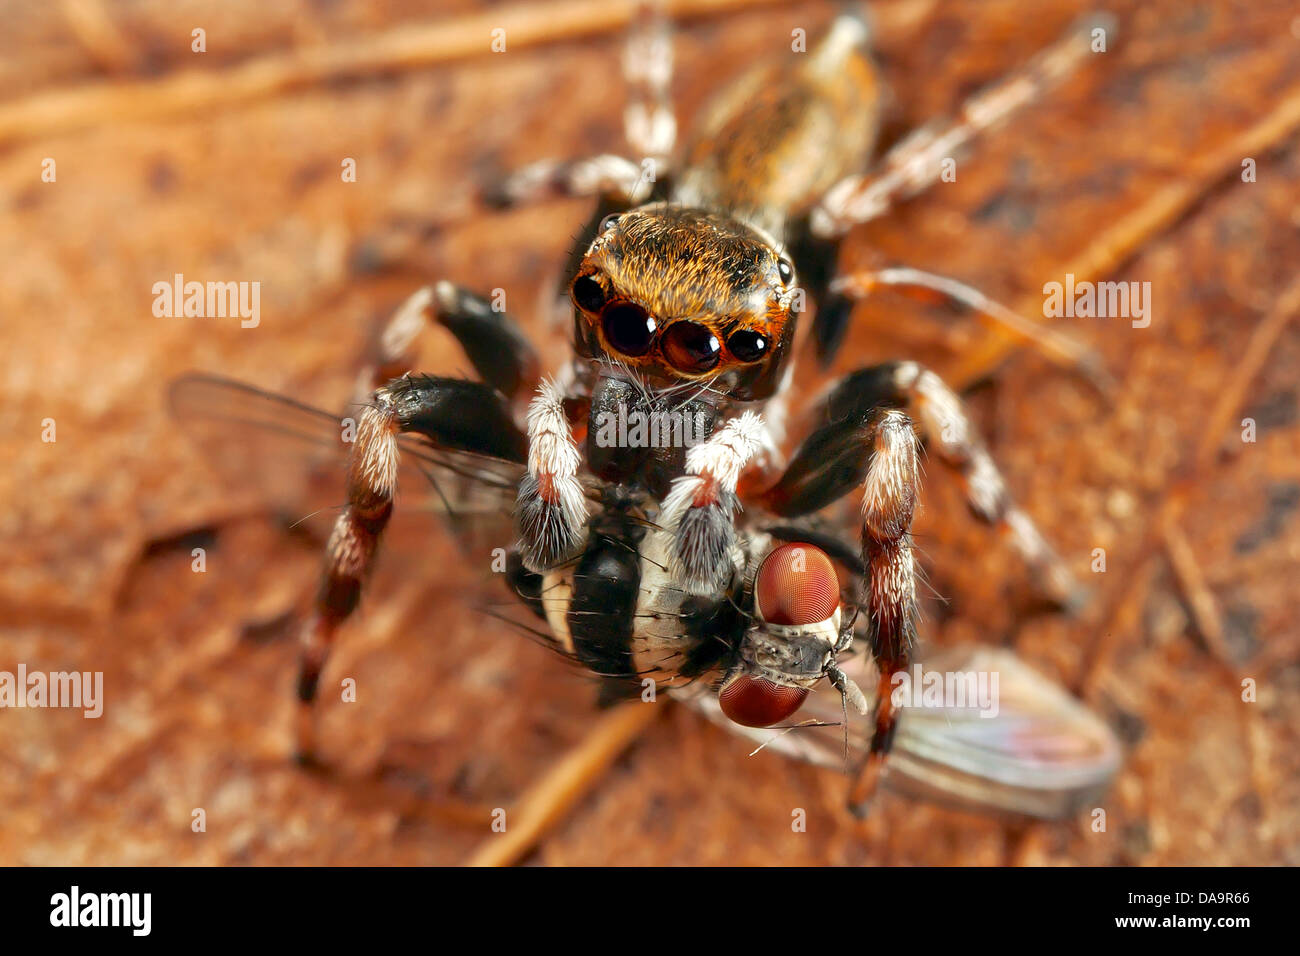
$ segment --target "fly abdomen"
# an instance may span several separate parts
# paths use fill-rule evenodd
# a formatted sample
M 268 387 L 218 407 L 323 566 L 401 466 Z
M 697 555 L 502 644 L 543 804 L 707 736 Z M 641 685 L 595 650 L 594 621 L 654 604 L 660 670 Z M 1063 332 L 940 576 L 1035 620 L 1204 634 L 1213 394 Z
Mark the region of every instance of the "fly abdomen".
M 636 671 L 631 648 L 640 578 L 640 558 L 634 544 L 625 537 L 594 533 L 573 572 L 569 607 L 566 616 L 568 634 L 572 644 L 572 654 L 585 666 L 595 674 L 636 684 Z

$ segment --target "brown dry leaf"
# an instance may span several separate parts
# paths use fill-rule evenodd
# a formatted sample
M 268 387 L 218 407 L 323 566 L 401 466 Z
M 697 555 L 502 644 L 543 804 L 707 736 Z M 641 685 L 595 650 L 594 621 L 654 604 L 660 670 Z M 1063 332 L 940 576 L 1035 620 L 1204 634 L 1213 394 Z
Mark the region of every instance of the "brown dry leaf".
M 393 545 L 426 560 L 388 562 L 329 666 L 327 681 L 357 678 L 358 703 L 325 699 L 324 738 L 337 775 L 307 775 L 288 762 L 293 641 L 241 639 L 242 624 L 276 616 L 312 587 L 318 555 L 225 491 L 164 411 L 165 383 L 188 369 L 220 372 L 333 409 L 345 401 L 372 324 L 418 284 L 439 277 L 506 292 L 516 314 L 529 315 L 586 209 L 582 203 L 553 203 L 506 214 L 479 214 L 469 196 L 480 169 L 618 146 L 621 108 L 617 35 L 308 88 L 241 106 L 18 140 L 0 150 L 0 313 L 5 331 L 0 534 L 0 667 L 103 670 L 108 704 L 97 722 L 59 711 L 11 711 L 0 720 L 0 863 L 456 863 L 486 835 L 489 820 L 581 738 L 595 711 L 590 684 L 464 600 L 477 578 L 441 537 Z M 1230 662 L 1220 667 L 1199 643 L 1176 579 L 1159 553 L 1145 565 L 1137 605 L 1113 635 L 1091 703 L 1123 731 L 1127 755 L 1100 834 L 1081 824 L 1043 827 L 1028 842 L 1006 824 L 889 799 L 865 829 L 843 811 L 843 779 L 750 749 L 681 709 L 656 724 L 536 852 L 539 863 L 1300 863 L 1300 601 L 1293 583 L 1300 554 L 1300 322 L 1280 335 L 1208 472 L 1197 475 L 1180 525 L 1221 614 Z M 1067 329 L 1099 351 L 1121 387 L 1113 407 L 1039 357 L 1016 351 L 971 401 L 1016 497 L 1100 598 L 1077 619 L 1027 614 L 1024 568 L 968 517 L 953 482 L 932 462 L 917 537 L 937 600 L 926 601 L 926 639 L 1004 643 L 1068 683 L 1108 624 L 1099 610 L 1121 582 L 1088 571 L 1098 547 L 1116 571 L 1147 531 L 1153 508 L 1182 476 L 1217 397 L 1300 259 L 1297 140 L 1276 132 L 1255 157 L 1255 183 L 1231 167 L 1106 277 L 1151 283 L 1153 322 L 1070 318 Z M 1300 28 L 1288 3 L 1117 2 L 1121 32 L 1106 57 L 962 158 L 957 178 L 854 234 L 848 263 L 870 254 L 954 275 L 1005 301 L 1030 302 L 1119 223 L 1300 94 Z M 929 119 L 1054 39 L 1087 3 L 996 0 L 955 10 L 915 0 L 885 0 L 880 51 L 900 126 Z M 121 45 L 74 28 L 54 4 L 22 7 L 0 39 L 0 87 L 15 99 L 102 79 L 105 66 L 141 79 L 192 66 L 189 31 L 161 1 L 140 0 L 110 8 Z M 187 6 L 207 28 L 211 68 L 423 21 L 419 4 L 309 3 L 269 21 L 266 5 L 212 1 Z M 709 90 L 802 26 L 815 36 L 834 6 L 812 2 L 693 21 L 678 34 L 677 100 L 687 118 Z M 864 306 L 837 370 L 899 356 L 962 375 L 988 332 L 885 296 Z M 152 285 L 176 275 L 261 281 L 261 323 L 154 317 Z M 423 223 L 432 227 L 406 271 L 367 272 L 358 253 Z M 446 339 L 429 335 L 421 367 L 451 373 L 465 364 Z M 533 323 L 551 361 L 563 355 L 564 340 Z M 450 803 L 483 809 L 481 826 L 456 822 Z M 207 549 L 207 572 L 191 573 L 191 548 Z M 1243 677 L 1258 682 L 1258 703 L 1241 703 Z M 808 810 L 808 833 L 790 832 L 795 807 Z M 1254 419 L 1258 441 L 1240 441 L 1240 418 Z M 357 160 L 357 183 L 339 177 L 345 157 Z M 193 809 L 206 810 L 207 832 L 191 832 Z M 445 15 L 475 13 L 481 5 L 458 0 Z M 40 181 L 44 159 L 56 161 L 57 182 Z M 43 420 L 54 420 L 58 441 L 42 442 Z

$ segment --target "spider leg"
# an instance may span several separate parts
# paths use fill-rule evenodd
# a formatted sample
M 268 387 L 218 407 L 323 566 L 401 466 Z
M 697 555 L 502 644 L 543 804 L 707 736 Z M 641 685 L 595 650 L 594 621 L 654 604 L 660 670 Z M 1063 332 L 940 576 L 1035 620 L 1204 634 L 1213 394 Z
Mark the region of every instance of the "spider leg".
M 523 565 L 535 574 L 545 572 L 576 556 L 587 541 L 587 508 L 582 486 L 577 476 L 581 458 L 564 405 L 564 393 L 553 381 L 543 381 L 530 404 L 527 415 L 527 454 L 528 472 L 520 482 L 516 505 L 516 526 Z
M 893 675 L 907 667 L 916 638 L 915 570 L 910 531 L 920 486 L 917 437 L 910 417 L 900 408 L 877 404 L 843 416 L 817 430 L 802 443 L 784 474 L 762 497 L 769 510 L 790 517 L 810 513 L 844 496 L 852 488 L 861 484 L 862 606 L 867 613 L 869 646 L 880 672 L 872 741 L 852 792 L 851 803 L 855 808 L 864 807 L 874 789 L 893 739 L 897 715 L 891 699 Z
M 1042 589 L 1065 607 L 1077 601 L 1078 586 L 1026 514 L 1012 504 L 1003 479 L 967 417 L 957 396 L 933 373 L 913 362 L 894 362 L 863 369 L 840 380 L 818 404 L 818 418 L 826 423 L 803 440 L 785 472 L 761 497 L 765 508 L 778 515 L 791 518 L 813 513 L 839 499 L 860 483 L 863 488 L 863 605 L 869 614 L 869 643 L 880 670 L 874 733 L 869 751 L 853 789 L 851 804 L 864 808 L 877 785 L 896 725 L 896 713 L 891 699 L 893 675 L 907 666 L 915 639 L 916 604 L 910 526 L 919 489 L 915 425 L 940 459 L 959 473 L 972 512 L 983 522 L 1000 528 L 1036 572 Z
M 877 785 L 897 727 L 897 713 L 892 700 L 893 676 L 908 666 L 917 638 L 916 627 L 918 612 L 915 593 L 915 569 L 910 528 L 920 488 L 917 439 L 911 419 L 900 409 L 878 408 L 869 413 L 867 424 L 871 453 L 863 486 L 862 517 L 862 548 L 866 567 L 864 605 L 868 615 L 869 646 L 880 671 L 874 716 L 874 730 L 868 752 L 850 792 L 850 808 L 863 815 Z
M 624 131 L 633 158 L 609 153 L 569 160 L 543 159 L 486 184 L 481 191 L 481 199 L 490 207 L 505 208 L 551 198 L 578 197 L 602 197 L 626 208 L 649 200 L 657 182 L 669 171 L 670 156 L 676 144 L 677 124 L 670 97 L 673 62 L 671 28 L 658 2 L 643 2 L 632 18 L 622 60 L 623 74 L 631 95 L 624 111 Z
M 534 347 L 513 319 L 486 298 L 446 281 L 441 281 L 416 291 L 401 304 L 384 327 L 375 343 L 368 363 L 359 377 L 353 402 L 364 403 L 373 390 L 411 370 L 416 337 L 431 322 L 435 322 L 452 333 L 482 381 L 512 401 L 518 401 L 535 386 L 539 372 L 539 361 Z
M 1114 382 L 1096 353 L 1070 335 L 1039 323 L 1031 321 L 972 287 L 952 278 L 909 267 L 895 266 L 871 270 L 864 270 L 836 278 L 828 283 L 827 310 L 824 317 L 820 306 L 814 325 L 814 339 L 818 356 L 824 366 L 830 363 L 843 340 L 852 308 L 835 310 L 834 303 L 864 298 L 879 289 L 888 289 L 925 303 L 944 302 L 983 317 L 1007 329 L 1055 364 L 1078 371 L 1103 395 L 1113 394 Z
M 971 511 L 978 520 L 997 529 L 1029 565 L 1037 589 L 1060 608 L 1074 608 L 1083 600 L 1083 590 L 1028 516 L 1014 504 L 1002 476 L 956 394 L 933 372 L 912 361 L 885 363 L 849 374 L 832 388 L 824 401 L 825 415 L 831 419 L 859 419 L 881 404 L 906 409 L 917 422 L 922 439 L 936 456 L 957 473 Z
M 883 286 L 924 301 L 944 300 L 1007 328 L 1052 361 L 1081 372 L 1103 395 L 1113 391 L 1113 383 L 1096 355 L 1069 336 L 1034 323 L 954 279 L 904 267 L 871 270 L 836 279 L 826 267 L 837 259 L 837 242 L 852 226 L 881 216 L 896 202 L 916 195 L 940 179 L 947 164 L 958 156 L 978 135 L 1039 98 L 1079 66 L 1092 49 L 1096 30 L 1111 31 L 1113 19 L 1100 15 L 1078 22 L 1058 42 L 1037 54 L 1026 65 L 965 101 L 955 118 L 930 123 L 898 142 L 877 162 L 874 172 L 846 177 L 830 187 L 802 224 L 800 268 L 810 261 L 821 276 L 811 291 L 818 307 L 811 327 L 815 350 L 823 366 L 830 365 L 845 337 L 855 300 Z
M 671 101 L 670 90 L 674 67 L 672 29 L 659 1 L 641 2 L 631 24 L 623 56 L 623 74 L 630 91 L 629 101 L 624 112 L 625 137 L 634 155 L 665 165 L 676 144 L 677 124 Z
M 481 198 L 490 207 L 502 209 L 553 198 L 608 197 L 625 206 L 635 205 L 649 199 L 658 172 L 649 158 L 643 164 L 615 154 L 602 154 L 573 160 L 543 159 L 530 164 L 483 186 Z
M 484 384 L 455 379 L 405 375 L 376 390 L 359 419 L 347 477 L 348 500 L 336 521 L 325 551 L 324 567 L 313 611 L 303 630 L 297 689 L 300 704 L 297 730 L 299 759 L 314 760 L 314 708 L 320 676 L 340 625 L 352 614 L 359 602 L 364 580 L 373 563 L 380 538 L 391 516 L 398 472 L 398 433 L 415 433 L 427 437 L 436 448 L 472 453 L 521 464 L 527 459 L 524 438 L 511 419 L 510 410 L 497 392 Z
M 1046 92 L 1076 70 L 1093 49 L 1095 30 L 1112 31 L 1113 19 L 1094 16 L 1072 26 L 1063 37 L 1034 56 L 1027 64 L 966 100 L 954 118 L 928 123 L 900 141 L 881 158 L 874 173 L 845 177 L 829 189 L 812 216 L 812 229 L 817 235 L 828 237 L 845 234 L 851 227 L 881 216 L 896 202 L 917 195 L 940 179 L 947 160 L 954 159 L 976 136 L 1006 120 L 1014 112 L 1040 99 Z
M 709 439 L 690 448 L 686 456 L 685 475 L 674 480 L 668 495 L 664 498 L 658 519 L 659 528 L 673 539 L 668 552 L 671 577 L 689 594 L 714 595 L 726 591 L 734 572 L 732 555 L 735 542 L 734 516 L 739 504 L 736 489 L 742 472 L 769 443 L 765 423 L 757 413 L 746 412 L 715 429 Z

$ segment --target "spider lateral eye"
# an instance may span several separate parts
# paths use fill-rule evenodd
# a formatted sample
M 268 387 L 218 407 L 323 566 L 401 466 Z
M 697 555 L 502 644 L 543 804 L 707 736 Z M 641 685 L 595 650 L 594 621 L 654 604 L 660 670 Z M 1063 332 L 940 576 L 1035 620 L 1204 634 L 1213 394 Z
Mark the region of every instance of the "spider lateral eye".
M 590 276 L 580 276 L 574 282 L 572 288 L 572 297 L 578 306 L 588 312 L 598 312 L 605 303 L 605 292 L 597 280 Z
M 768 345 L 766 336 L 759 332 L 752 330 L 743 329 L 733 332 L 727 341 L 727 348 L 736 358 L 743 362 L 751 362 L 758 361 L 767 353 Z
M 761 677 L 740 673 L 726 681 L 719 692 L 718 701 L 723 712 L 731 721 L 745 726 L 758 727 L 767 727 L 786 719 L 801 706 L 808 693 L 807 689 L 776 684 Z
M 803 543 L 787 543 L 775 549 L 765 557 L 756 576 L 754 590 L 757 610 L 766 622 L 781 625 L 800 625 L 817 623 L 831 619 L 839 603 L 839 583 L 833 564 L 824 551 L 814 545 Z
M 786 284 L 790 284 L 794 277 L 794 267 L 791 261 L 784 257 L 780 257 L 777 263 L 778 274 L 782 282 Z
M 703 373 L 711 370 L 719 363 L 721 356 L 721 345 L 715 334 L 705 326 L 693 322 L 679 321 L 669 326 L 663 335 L 662 348 L 665 359 L 673 368 L 686 373 Z
M 657 327 L 654 319 L 643 307 L 627 302 L 611 303 L 602 314 L 602 330 L 609 345 L 619 353 L 634 357 L 642 356 L 650 351 Z
M 613 227 L 621 217 L 621 213 L 613 213 L 602 218 L 598 226 L 597 232 L 602 233 Z

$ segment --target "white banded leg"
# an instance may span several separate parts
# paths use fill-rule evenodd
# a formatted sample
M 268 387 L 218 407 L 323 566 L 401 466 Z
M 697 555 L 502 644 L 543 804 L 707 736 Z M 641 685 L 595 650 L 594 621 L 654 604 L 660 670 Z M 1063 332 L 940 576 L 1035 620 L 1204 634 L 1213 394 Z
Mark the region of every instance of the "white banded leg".
M 516 524 L 523 563 L 530 570 L 541 574 L 575 556 L 585 543 L 587 510 L 582 486 L 577 476 L 581 459 L 563 405 L 563 394 L 556 384 L 548 380 L 540 385 L 527 413 L 528 472 L 521 480 L 516 503 Z
M 851 789 L 850 803 L 856 812 L 864 812 L 876 790 L 885 759 L 891 747 L 898 717 L 892 701 L 893 675 L 907 667 L 916 641 L 917 607 L 915 589 L 916 572 L 911 539 L 911 526 L 920 490 L 918 440 L 909 415 L 897 408 L 879 408 L 873 412 L 867 426 L 872 455 L 863 484 L 862 514 L 862 542 L 865 577 L 863 600 L 868 617 L 870 650 L 880 670 L 871 744 Z
M 834 279 L 828 287 L 831 292 L 853 299 L 862 299 L 883 288 L 923 301 L 930 301 L 936 297 L 989 320 L 1009 331 L 1055 364 L 1080 371 L 1103 395 L 1113 394 L 1115 384 L 1098 355 L 1091 349 L 1068 334 L 1041 323 L 1029 320 L 971 286 L 952 278 L 905 266 L 894 266 L 860 271 Z
M 650 160 L 662 168 L 674 149 L 677 133 L 677 122 L 672 108 L 670 87 L 673 73 L 673 49 L 671 27 L 658 2 L 644 2 L 639 5 L 631 26 L 623 56 L 623 73 L 629 89 L 629 100 L 624 112 L 625 135 L 633 155 Z
M 916 195 L 940 179 L 944 161 L 958 156 L 976 136 L 1007 119 L 1013 113 L 1036 100 L 1076 69 L 1091 54 L 1096 29 L 1109 33 L 1113 28 L 1113 18 L 1101 16 L 1076 23 L 1058 42 L 1038 53 L 1026 65 L 967 99 L 954 118 L 930 123 L 901 140 L 884 156 L 873 173 L 848 177 L 831 187 L 812 215 L 811 226 L 816 235 L 826 238 L 842 235 L 851 227 L 880 216 L 896 202 Z
M 1031 518 L 1014 504 L 1003 478 L 956 394 L 933 372 L 914 362 L 900 362 L 894 371 L 895 385 L 901 395 L 905 395 L 916 417 L 923 437 L 939 459 L 957 472 L 972 513 L 983 522 L 999 529 L 1033 571 L 1042 591 L 1062 606 L 1070 607 L 1080 600 L 1080 586 L 1040 532 Z
M 746 412 L 720 426 L 708 440 L 690 448 L 686 457 L 685 475 L 677 479 L 663 502 L 658 522 L 662 533 L 668 534 L 673 541 L 669 551 L 671 576 L 687 592 L 700 595 L 718 594 L 729 585 L 734 571 L 733 556 L 735 538 L 734 515 L 739 505 L 736 490 L 741 473 L 766 443 L 766 427 L 761 416 L 752 412 Z
M 629 205 L 641 202 L 649 195 L 653 183 L 642 164 L 611 153 L 575 160 L 540 160 L 510 174 L 485 189 L 483 198 L 488 204 L 503 208 L 551 198 L 608 196 Z

